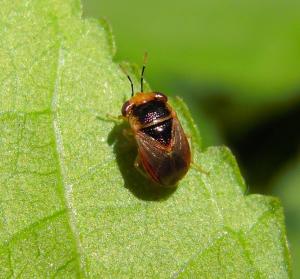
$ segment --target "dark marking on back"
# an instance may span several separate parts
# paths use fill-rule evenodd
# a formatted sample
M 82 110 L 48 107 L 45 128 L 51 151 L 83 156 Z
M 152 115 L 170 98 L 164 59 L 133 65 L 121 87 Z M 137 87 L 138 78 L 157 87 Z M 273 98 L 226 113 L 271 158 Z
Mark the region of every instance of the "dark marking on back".
M 141 129 L 140 132 L 141 131 L 159 142 L 164 145 L 167 146 L 169 145 L 172 137 L 172 125 L 173 121 L 171 118 L 160 123 L 144 128 Z
M 133 115 L 138 118 L 141 124 L 143 125 L 151 123 L 154 120 L 166 117 L 170 115 L 170 112 L 165 103 L 159 100 L 153 100 L 144 104 L 137 106 L 133 108 Z

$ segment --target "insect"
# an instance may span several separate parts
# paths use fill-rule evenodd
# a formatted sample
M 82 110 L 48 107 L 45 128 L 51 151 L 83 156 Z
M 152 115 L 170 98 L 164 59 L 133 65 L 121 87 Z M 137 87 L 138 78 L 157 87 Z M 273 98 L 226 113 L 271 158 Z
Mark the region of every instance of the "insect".
M 157 92 L 143 92 L 143 79 L 146 61 L 146 54 L 145 54 L 141 77 L 141 91 L 134 94 L 133 83 L 129 75 L 127 75 L 131 85 L 132 94 L 130 99 L 123 104 L 121 112 L 123 117 L 128 121 L 137 144 L 138 150 L 138 154 L 134 165 L 139 168 L 154 182 L 162 186 L 169 187 L 176 186 L 177 182 L 184 177 L 188 170 L 191 162 L 191 155 L 189 143 L 182 127 L 177 117 L 176 113 L 168 103 L 168 98 L 164 94 Z

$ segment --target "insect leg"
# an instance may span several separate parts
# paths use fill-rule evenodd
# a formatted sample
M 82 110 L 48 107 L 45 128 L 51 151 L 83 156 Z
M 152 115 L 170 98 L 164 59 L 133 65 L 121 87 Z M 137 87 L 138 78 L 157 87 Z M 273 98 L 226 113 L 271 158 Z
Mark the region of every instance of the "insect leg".
M 149 179 L 149 178 L 145 172 L 144 171 L 142 166 L 140 162 L 139 156 L 138 154 L 135 160 L 134 165 L 134 166 L 141 175 L 146 178 Z
M 96 118 L 103 121 L 110 122 L 114 122 L 116 124 L 120 124 L 124 121 L 125 117 L 121 116 L 123 115 L 116 116 L 109 114 L 104 115 L 106 116 L 97 116 Z
M 122 131 L 123 136 L 128 140 L 132 140 L 133 134 L 132 130 L 129 128 L 124 128 Z
M 210 174 L 210 172 L 205 170 L 206 169 L 203 169 L 201 165 L 197 164 L 198 163 L 191 162 L 191 167 L 192 167 L 198 171 L 204 174 L 209 176 Z
M 192 167 L 202 173 L 209 176 L 210 175 L 209 171 L 206 170 L 202 168 L 202 166 L 194 162 L 192 158 L 191 164 L 191 168 Z M 186 136 L 189 140 L 191 144 L 192 150 L 193 152 L 194 150 L 194 144 L 192 136 L 188 134 L 188 136 L 186 133 Z

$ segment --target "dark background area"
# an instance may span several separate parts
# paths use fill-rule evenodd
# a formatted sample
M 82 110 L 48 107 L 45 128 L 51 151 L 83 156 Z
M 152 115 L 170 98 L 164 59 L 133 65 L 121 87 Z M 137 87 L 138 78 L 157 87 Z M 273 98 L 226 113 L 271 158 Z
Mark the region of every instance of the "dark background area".
M 83 0 L 84 17 L 106 18 L 112 26 L 117 48 L 116 61 L 126 61 L 141 65 L 145 49 L 150 54 L 146 74 L 146 78 L 153 90 L 164 92 L 168 95 L 181 96 L 189 106 L 203 138 L 203 147 L 224 144 L 230 147 L 237 159 L 251 192 L 275 195 L 281 199 L 284 206 L 289 240 L 293 258 L 294 278 L 300 278 L 300 1 L 285 0 L 279 1 L 263 0 L 245 1 L 223 0 L 205 1 L 188 0 L 146 1 L 132 0 L 128 1 L 90 0 Z

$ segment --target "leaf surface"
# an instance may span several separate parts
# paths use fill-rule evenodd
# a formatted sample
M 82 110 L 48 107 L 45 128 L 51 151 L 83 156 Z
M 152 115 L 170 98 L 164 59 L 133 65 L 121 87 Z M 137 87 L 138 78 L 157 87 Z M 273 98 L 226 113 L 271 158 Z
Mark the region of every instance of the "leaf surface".
M 179 98 L 171 100 L 187 133 L 191 137 L 194 161 L 205 169 L 209 174 L 202 173 L 196 168 L 192 168 L 176 190 L 157 190 L 133 168 L 136 151 L 135 144 L 124 137 L 122 131 L 126 125 L 117 125 L 102 119 L 107 113 L 118 116 L 122 104 L 131 91 L 126 77 L 112 59 L 114 52 L 113 38 L 106 25 L 95 21 L 81 19 L 81 9 L 78 1 L 30 0 L 14 2 L 3 1 L 0 13 L 0 91 L 1 95 L 0 112 L 0 239 L 1 277 L 45 278 L 56 277 L 126 278 L 130 277 L 157 278 L 202 276 L 207 277 L 270 277 L 287 278 L 290 272 L 290 264 L 281 205 L 276 199 L 257 195 L 244 196 L 246 188 L 234 158 L 226 148 L 210 148 L 200 153 L 201 138 L 186 107 Z

